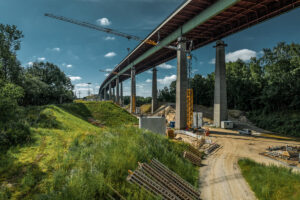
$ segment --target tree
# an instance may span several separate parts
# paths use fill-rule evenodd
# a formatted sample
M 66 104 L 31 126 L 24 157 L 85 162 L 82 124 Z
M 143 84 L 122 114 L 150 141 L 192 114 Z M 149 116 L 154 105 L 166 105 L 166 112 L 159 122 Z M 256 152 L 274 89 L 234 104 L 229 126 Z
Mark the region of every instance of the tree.
M 74 87 L 71 83 L 71 80 L 55 65 L 49 62 L 45 63 L 41 62 L 35 63 L 30 67 L 26 69 L 25 76 L 24 86 L 25 92 L 24 105 L 42 105 L 52 103 L 59 103 L 71 101 L 74 99 L 74 95 L 72 91 Z
M 3 79 L 19 85 L 21 82 L 22 68 L 19 61 L 17 60 L 16 55 L 16 51 L 20 49 L 20 40 L 23 36 L 21 31 L 18 30 L 16 26 L 12 25 L 13 26 L 0 24 L 0 79 Z

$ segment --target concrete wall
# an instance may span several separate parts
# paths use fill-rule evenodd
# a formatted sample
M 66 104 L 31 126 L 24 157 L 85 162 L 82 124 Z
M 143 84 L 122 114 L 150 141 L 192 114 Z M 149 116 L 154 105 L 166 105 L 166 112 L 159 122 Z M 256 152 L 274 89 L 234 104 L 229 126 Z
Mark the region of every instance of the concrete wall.
M 165 135 L 166 131 L 166 121 L 165 117 L 139 117 L 139 128 L 141 128 L 146 129 L 155 133 L 159 133 L 160 134 Z

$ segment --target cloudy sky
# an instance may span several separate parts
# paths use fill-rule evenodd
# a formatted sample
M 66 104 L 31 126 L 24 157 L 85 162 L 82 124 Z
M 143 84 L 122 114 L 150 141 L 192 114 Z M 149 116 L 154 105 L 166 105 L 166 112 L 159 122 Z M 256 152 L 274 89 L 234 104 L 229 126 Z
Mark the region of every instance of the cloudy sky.
M 125 39 L 68 23 L 44 17 L 44 13 L 51 13 L 103 26 L 142 37 L 146 36 L 155 28 L 181 4 L 184 0 L 25 0 L 0 0 L 0 23 L 16 25 L 24 33 L 21 49 L 18 53 L 18 57 L 24 67 L 30 66 L 35 61 L 49 61 L 59 66 L 71 79 L 76 88 L 77 93 L 81 90 L 81 97 L 87 95 L 88 83 L 92 83 L 91 88 L 96 92 L 107 74 L 98 70 L 112 70 L 127 54 L 127 48 L 133 49 L 139 43 Z M 300 8 L 223 39 L 229 45 L 226 49 L 226 61 L 234 61 L 239 58 L 246 61 L 255 56 L 260 56 L 263 48 L 270 48 L 282 41 L 289 43 L 294 42 L 300 43 Z M 214 59 L 215 55 L 214 44 L 210 44 L 193 52 L 197 60 L 193 60 L 193 72 L 205 75 L 214 71 Z M 176 59 L 158 66 L 158 85 L 159 89 L 169 85 L 176 77 Z M 151 72 L 146 72 L 137 76 L 137 96 L 151 96 Z M 124 95 L 130 95 L 129 79 L 124 84 Z

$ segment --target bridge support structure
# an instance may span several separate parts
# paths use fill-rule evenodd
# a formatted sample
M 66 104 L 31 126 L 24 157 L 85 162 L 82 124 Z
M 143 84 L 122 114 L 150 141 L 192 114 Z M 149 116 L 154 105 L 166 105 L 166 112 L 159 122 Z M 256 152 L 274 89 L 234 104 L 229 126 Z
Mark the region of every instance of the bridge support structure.
M 225 52 L 225 47 L 227 46 L 222 40 L 217 40 L 215 48 L 216 48 L 216 52 L 215 73 L 215 80 L 214 101 L 214 124 L 217 128 L 221 126 L 221 121 L 225 121 L 228 119 L 227 102 L 227 94 L 226 77 L 226 73 Z
M 109 100 L 112 100 L 112 84 L 110 82 L 109 87 Z
M 136 86 L 135 71 L 135 67 L 132 67 L 131 70 L 131 91 L 130 106 L 130 113 L 135 113 L 136 111 Z
M 182 37 L 178 37 L 177 64 L 177 70 L 176 91 L 176 113 L 175 120 L 176 118 L 175 127 L 177 129 L 182 129 L 186 128 L 187 116 L 187 89 L 188 85 L 187 74 L 187 66 L 186 45 L 186 38 Z
M 120 85 L 120 105 L 123 106 L 123 82 L 121 82 Z
M 152 113 L 153 114 L 157 108 L 158 104 L 157 95 L 157 70 L 155 66 L 152 71 L 153 71 L 152 78 L 152 105 L 151 109 Z
M 104 88 L 103 92 L 104 90 L 104 100 L 107 101 L 108 100 L 107 95 L 107 88 Z
M 120 98 L 119 93 L 120 95 L 119 91 L 120 93 L 119 86 L 119 77 L 117 77 L 116 82 L 116 103 L 120 105 Z

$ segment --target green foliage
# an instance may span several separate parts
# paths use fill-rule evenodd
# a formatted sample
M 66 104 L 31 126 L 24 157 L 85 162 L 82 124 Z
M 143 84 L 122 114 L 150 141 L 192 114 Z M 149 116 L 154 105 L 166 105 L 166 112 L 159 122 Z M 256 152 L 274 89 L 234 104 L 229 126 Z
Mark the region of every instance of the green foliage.
M 16 26 L 12 25 L 13 26 L 0 24 L 0 79 L 18 84 L 20 84 L 22 79 L 21 80 L 22 67 L 21 67 L 19 62 L 16 57 L 16 51 L 20 49 L 20 40 L 23 36 L 21 31 L 18 30 Z
M 21 65 L 16 56 L 16 51 L 20 49 L 20 40 L 23 36 L 21 31 L 18 30 L 16 26 L 14 26 L 0 24 L 0 80 L 6 83 L 12 83 L 23 88 L 24 92 L 24 97 L 18 102 L 24 105 L 43 105 L 51 103 L 56 103 L 71 102 L 74 98 L 73 91 L 73 86 L 70 80 L 56 65 L 49 63 L 34 63 L 31 67 L 24 69 Z
M 117 114 L 128 119 L 122 109 L 112 103 L 107 102 L 87 103 L 64 104 L 60 107 L 54 106 L 30 107 L 27 112 L 31 119 L 38 119 L 41 113 L 50 113 L 50 116 L 55 116 L 55 120 L 63 125 L 64 129 L 46 128 L 37 126 L 32 128 L 35 140 L 33 144 L 23 147 L 12 147 L 8 152 L 1 154 L 0 167 L 0 198 L 25 199 L 107 199 L 107 194 L 112 194 L 112 188 L 117 191 L 127 199 L 153 199 L 146 191 L 126 181 L 129 169 L 133 170 L 137 168 L 137 162 L 147 162 L 154 157 L 158 159 L 193 185 L 197 186 L 199 170 L 181 156 L 187 146 L 182 143 L 174 143 L 161 135 L 155 134 L 130 126 L 131 120 L 126 121 L 123 125 L 118 122 L 111 128 L 101 128 L 94 126 L 83 119 L 92 116 L 97 120 L 102 121 L 108 116 L 109 112 L 113 113 L 110 120 L 115 120 Z M 99 114 L 103 106 L 111 108 L 103 111 L 105 115 Z
M 0 150 L 6 149 L 14 145 L 24 144 L 30 140 L 30 134 L 29 127 L 25 125 L 25 123 L 19 118 L 22 113 L 22 109 L 18 106 L 18 102 L 23 96 L 23 92 L 22 88 L 11 83 L 6 83 L 0 80 L 0 114 L 1 112 L 0 119 Z
M 175 102 L 176 92 L 176 81 L 173 81 L 170 85 L 169 89 L 168 87 L 164 87 L 164 89 L 160 90 L 159 89 L 158 99 L 159 101 L 164 102 Z
M 136 96 L 136 106 L 142 106 L 142 105 L 151 103 L 152 99 L 151 97 L 146 97 Z M 130 104 L 130 96 L 124 96 L 124 104 L 126 105 Z
M 248 112 L 248 118 L 258 126 L 265 129 L 278 133 L 289 136 L 298 136 L 299 138 L 300 128 L 300 111 L 278 111 L 270 113 L 266 113 L 262 111 L 257 110 L 255 111 Z
M 300 173 L 292 173 L 290 169 L 283 167 L 272 166 L 268 166 L 261 164 L 255 163 L 254 161 L 247 159 L 243 159 L 238 162 L 241 169 L 243 175 L 250 186 L 255 193 L 257 198 L 260 200 L 296 200 L 300 199 Z
M 41 62 L 39 63 L 34 63 L 31 67 L 27 68 L 25 74 L 24 79 L 25 77 L 24 84 L 25 96 L 23 102 L 24 105 L 43 105 L 53 103 L 71 102 L 74 97 L 72 92 L 73 86 L 69 78 L 55 65 L 51 63 L 45 63 Z

